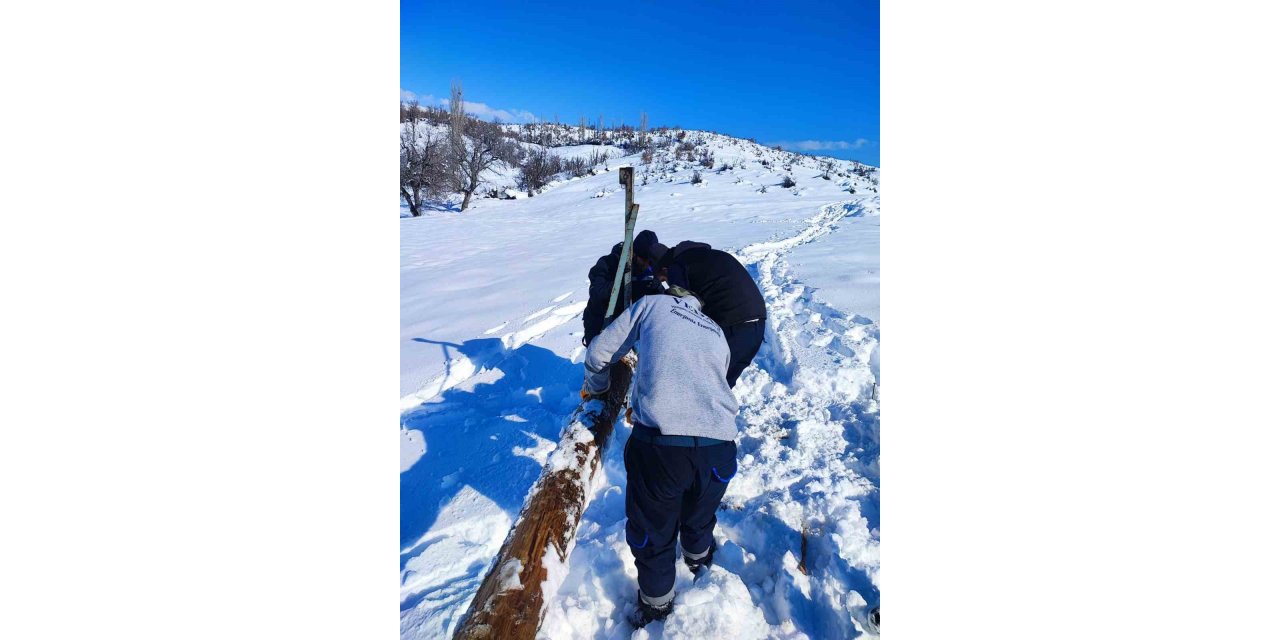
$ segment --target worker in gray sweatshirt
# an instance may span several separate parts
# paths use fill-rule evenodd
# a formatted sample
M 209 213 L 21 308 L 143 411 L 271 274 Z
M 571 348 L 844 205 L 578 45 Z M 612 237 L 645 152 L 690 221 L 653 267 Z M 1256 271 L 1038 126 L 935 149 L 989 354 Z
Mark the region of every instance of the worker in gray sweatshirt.
M 673 609 L 677 535 L 685 564 L 696 574 L 710 566 L 716 545 L 713 535 L 717 509 L 736 468 L 736 417 L 738 405 L 726 379 L 731 354 L 721 327 L 702 313 L 699 298 L 679 287 L 672 287 L 667 295 L 649 295 L 633 303 L 591 341 L 585 358 L 586 392 L 600 395 L 609 389 L 609 367 L 634 347 L 639 354 L 632 397 L 633 429 L 623 454 L 627 475 L 625 536 L 635 559 L 639 582 L 638 608 L 630 620 L 637 628 L 666 617 Z

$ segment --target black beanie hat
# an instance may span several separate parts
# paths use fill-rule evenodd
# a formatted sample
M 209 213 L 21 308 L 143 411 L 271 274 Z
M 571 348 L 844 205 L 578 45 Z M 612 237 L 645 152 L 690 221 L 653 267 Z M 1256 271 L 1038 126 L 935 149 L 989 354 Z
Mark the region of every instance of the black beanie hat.
M 639 256 L 649 259 L 651 247 L 658 243 L 658 237 L 653 231 L 647 230 L 642 230 L 633 240 L 633 250 L 632 255 Z

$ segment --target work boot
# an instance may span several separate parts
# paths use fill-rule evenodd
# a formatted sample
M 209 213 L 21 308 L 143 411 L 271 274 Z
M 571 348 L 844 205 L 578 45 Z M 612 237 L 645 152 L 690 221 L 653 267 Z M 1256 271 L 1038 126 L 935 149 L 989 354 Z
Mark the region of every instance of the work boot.
M 649 604 L 645 602 L 642 596 L 638 594 L 637 601 L 638 609 L 629 616 L 629 622 L 637 629 L 642 628 L 654 621 L 659 621 L 664 619 L 672 612 L 674 604 L 674 600 L 668 601 L 664 606 L 658 607 Z
M 686 565 L 695 576 L 699 575 L 701 571 L 711 566 L 714 554 L 717 548 L 717 543 L 713 540 L 711 545 L 703 556 L 695 559 L 690 557 L 687 553 L 681 553 Z

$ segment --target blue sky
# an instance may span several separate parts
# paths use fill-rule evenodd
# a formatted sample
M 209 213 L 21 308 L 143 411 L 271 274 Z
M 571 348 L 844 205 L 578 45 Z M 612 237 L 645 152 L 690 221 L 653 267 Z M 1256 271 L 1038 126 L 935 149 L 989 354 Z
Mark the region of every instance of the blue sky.
M 401 0 L 401 89 L 430 102 L 447 98 L 451 81 L 460 80 L 469 109 L 481 117 L 520 122 L 539 117 L 575 124 L 582 115 L 592 122 L 602 113 L 606 122 L 637 124 L 641 111 L 648 111 L 650 126 L 670 125 L 709 129 L 795 150 L 858 160 L 879 166 L 879 2 L 862 0 L 819 2 L 798 1 L 608 2 L 449 2 Z

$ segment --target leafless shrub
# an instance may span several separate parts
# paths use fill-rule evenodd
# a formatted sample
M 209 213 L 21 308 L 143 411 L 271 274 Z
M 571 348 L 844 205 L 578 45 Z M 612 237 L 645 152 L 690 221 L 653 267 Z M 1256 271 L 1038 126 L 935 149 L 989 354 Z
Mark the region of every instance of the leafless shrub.
M 589 167 L 586 160 L 580 157 L 572 157 L 567 159 L 563 163 L 563 167 L 572 177 L 581 177 L 587 175 Z
M 700 153 L 698 161 L 701 166 L 708 169 L 712 168 L 714 165 L 714 153 L 708 148 L 703 148 Z
M 532 197 L 536 191 L 544 186 L 558 173 L 562 170 L 562 163 L 559 157 L 548 153 L 544 150 L 539 150 L 528 155 L 522 164 L 519 179 L 519 185 Z

